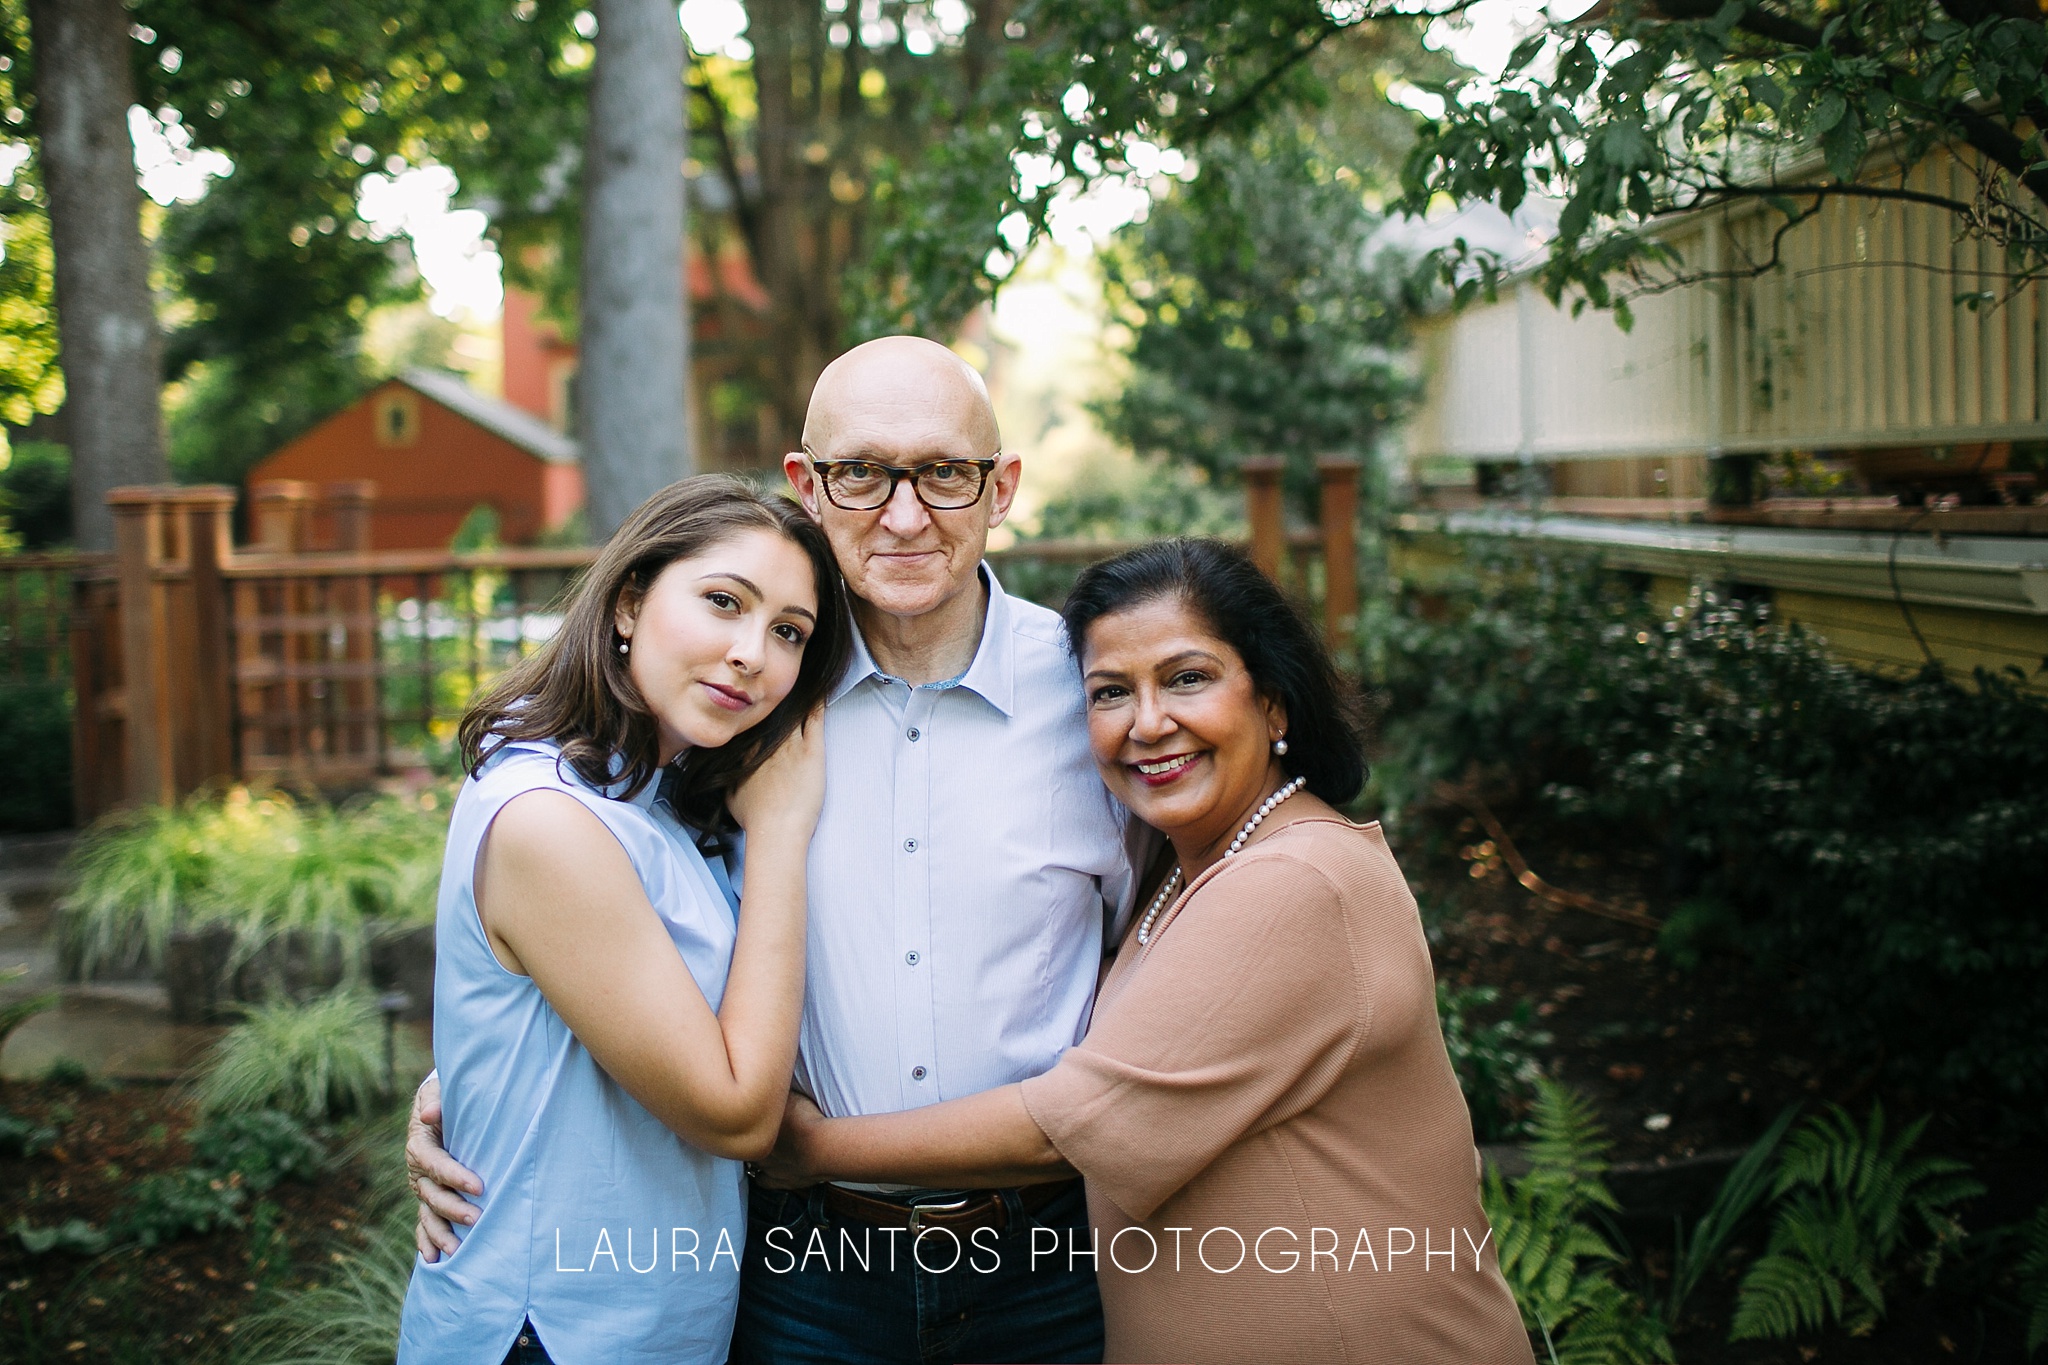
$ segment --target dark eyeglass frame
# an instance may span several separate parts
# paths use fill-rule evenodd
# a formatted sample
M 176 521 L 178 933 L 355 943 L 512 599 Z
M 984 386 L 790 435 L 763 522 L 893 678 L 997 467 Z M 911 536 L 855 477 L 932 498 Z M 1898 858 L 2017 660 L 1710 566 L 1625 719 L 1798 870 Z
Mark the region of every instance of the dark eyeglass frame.
M 806 451 L 810 465 L 827 499 L 842 510 L 857 511 L 875 511 L 887 506 L 901 481 L 907 478 L 911 480 L 914 496 L 929 510 L 961 510 L 978 504 L 986 493 L 988 480 L 1001 457 L 1001 449 L 989 457 L 964 459 L 954 458 L 935 459 L 913 467 L 889 466 L 874 460 L 857 458 L 822 460 Z M 849 464 L 868 465 L 889 477 L 887 490 L 880 501 L 864 506 L 853 506 L 841 501 L 833 492 L 830 470 Z M 973 497 L 962 503 L 935 504 L 926 496 L 919 479 L 924 472 L 938 465 L 958 465 L 971 467 L 977 471 L 979 478 Z

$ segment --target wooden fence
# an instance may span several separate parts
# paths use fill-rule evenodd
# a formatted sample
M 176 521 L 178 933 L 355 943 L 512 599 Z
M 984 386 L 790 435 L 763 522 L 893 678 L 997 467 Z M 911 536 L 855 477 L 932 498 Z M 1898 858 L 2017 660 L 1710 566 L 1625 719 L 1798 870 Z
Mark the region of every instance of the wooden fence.
M 0 680 L 69 679 L 74 699 L 74 792 L 80 824 L 125 803 L 170 801 L 210 781 L 231 777 L 348 786 L 391 772 L 434 765 L 452 742 L 455 723 L 481 686 L 551 636 L 561 621 L 555 604 L 595 553 L 588 548 L 370 553 L 365 547 L 374 488 L 360 483 L 329 486 L 321 496 L 307 484 L 275 482 L 252 489 L 250 545 L 230 543 L 235 490 L 225 486 L 125 488 L 109 494 L 117 528 L 115 555 L 0 557 Z M 1357 610 L 1354 530 L 1357 464 L 1324 460 L 1322 525 L 1289 531 L 1282 517 L 1278 458 L 1245 463 L 1250 552 L 1261 567 L 1307 599 L 1320 601 L 1326 630 L 1341 640 Z M 1039 541 L 991 555 L 999 566 L 1059 566 L 1064 574 L 1129 547 L 1126 543 Z

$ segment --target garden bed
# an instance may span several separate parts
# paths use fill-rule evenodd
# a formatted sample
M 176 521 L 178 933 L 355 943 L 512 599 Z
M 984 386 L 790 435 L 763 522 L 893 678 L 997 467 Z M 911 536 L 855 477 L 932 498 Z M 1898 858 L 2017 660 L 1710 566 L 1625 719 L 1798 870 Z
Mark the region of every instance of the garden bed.
M 0 1358 L 19 1365 L 51 1361 L 199 1361 L 228 1358 L 237 1325 L 264 1297 L 323 1276 L 342 1247 L 367 1241 L 379 1205 L 369 1171 L 343 1158 L 312 1182 L 285 1181 L 243 1204 L 243 1225 L 143 1246 L 131 1244 L 94 1255 L 58 1249 L 32 1255 L 12 1231 L 0 1236 Z M 0 1102 L 14 1118 L 57 1130 L 55 1141 L 28 1157 L 0 1154 L 0 1189 L 7 1190 L 0 1230 L 23 1220 L 37 1228 L 58 1227 L 75 1218 L 104 1228 L 145 1178 L 182 1172 L 194 1159 L 187 1138 L 194 1123 L 192 1107 L 175 1087 L 157 1084 L 12 1084 L 0 1089 Z M 397 1161 L 394 1135 L 388 1159 Z
M 1993 1106 L 1923 1097 L 1816 1043 L 1813 1029 L 1790 1007 L 1798 983 L 1773 979 L 1732 957 L 1711 957 L 1684 971 L 1659 954 L 1657 933 L 1579 911 L 1552 909 L 1515 882 L 1477 824 L 1458 811 L 1437 808 L 1400 826 L 1394 843 L 1422 906 L 1440 979 L 1499 989 L 1496 1016 L 1531 1001 L 1529 1024 L 1551 1037 L 1530 1047 L 1552 1075 L 1593 1101 L 1614 1144 L 1609 1184 L 1625 1208 L 1613 1226 L 1634 1254 L 1623 1279 L 1654 1295 L 1669 1272 L 1674 1217 L 1696 1219 L 1714 1195 L 1733 1155 L 1754 1142 L 1786 1105 L 1839 1103 L 1860 1115 L 1875 1101 L 1900 1122 L 1931 1114 L 1920 1148 L 1967 1160 L 1989 1192 L 1962 1208 L 1963 1223 L 1973 1234 L 2023 1220 L 2048 1196 L 2048 1176 L 2035 1149 L 1999 1136 L 2012 1130 Z M 1987 1264 L 1955 1268 L 1930 1291 L 1912 1282 L 1898 1290 L 1883 1322 L 1864 1338 L 1834 1332 L 1788 1343 L 1725 1341 L 1739 1271 L 1760 1248 L 1767 1230 L 1759 1219 L 1738 1240 L 1724 1274 L 1701 1285 L 1672 1340 L 1679 1360 L 1712 1365 L 1760 1362 L 1910 1362 L 2022 1360 L 2020 1319 L 1985 1305 L 2000 1267 L 1995 1247 L 1977 1249 Z M 1503 814 L 1529 864 L 1551 884 L 1662 918 L 1672 910 L 1659 851 L 1586 846 L 1583 832 L 1539 824 L 1531 811 Z

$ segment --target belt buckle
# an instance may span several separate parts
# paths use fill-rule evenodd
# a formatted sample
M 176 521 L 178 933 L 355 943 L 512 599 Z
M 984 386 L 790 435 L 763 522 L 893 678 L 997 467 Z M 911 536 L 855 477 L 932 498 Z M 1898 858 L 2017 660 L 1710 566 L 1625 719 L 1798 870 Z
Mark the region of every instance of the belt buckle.
M 970 1197 L 964 1196 L 955 1200 L 943 1203 L 923 1202 L 913 1202 L 909 1204 L 908 1228 L 914 1235 L 918 1234 L 928 1226 L 922 1219 L 927 1211 L 938 1214 L 959 1212 L 967 1208 L 972 1202 Z

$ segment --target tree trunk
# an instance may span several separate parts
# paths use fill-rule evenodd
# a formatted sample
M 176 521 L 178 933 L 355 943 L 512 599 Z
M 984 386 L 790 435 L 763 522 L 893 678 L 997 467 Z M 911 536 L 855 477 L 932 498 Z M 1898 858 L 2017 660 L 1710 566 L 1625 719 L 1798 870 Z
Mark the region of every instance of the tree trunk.
M 684 42 L 673 0 L 596 0 L 596 56 L 590 88 L 589 137 L 584 174 L 584 221 L 577 407 L 590 535 L 602 540 L 645 498 L 692 471 L 686 392 L 689 364 L 688 303 L 681 270 L 685 245 L 682 164 L 685 155 Z
M 127 14 L 120 0 L 29 0 L 37 99 L 36 121 L 43 173 L 49 197 L 61 362 L 66 384 L 64 417 L 71 443 L 74 534 L 81 550 L 111 551 L 114 524 L 104 494 L 117 485 L 168 482 L 160 411 L 161 341 L 148 282 L 148 256 L 140 231 L 140 197 L 126 115 L 133 100 Z

